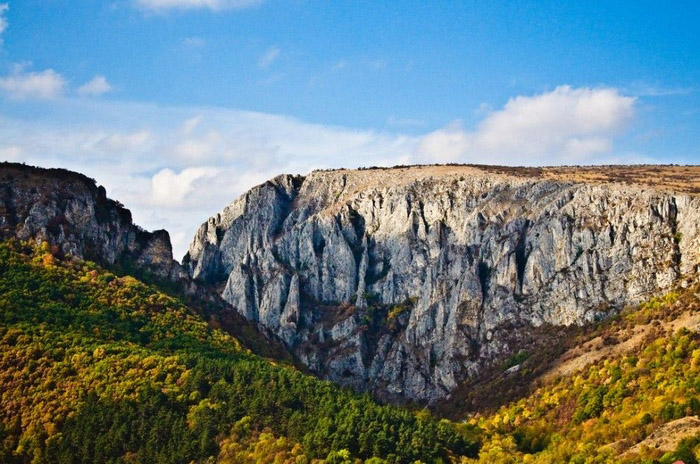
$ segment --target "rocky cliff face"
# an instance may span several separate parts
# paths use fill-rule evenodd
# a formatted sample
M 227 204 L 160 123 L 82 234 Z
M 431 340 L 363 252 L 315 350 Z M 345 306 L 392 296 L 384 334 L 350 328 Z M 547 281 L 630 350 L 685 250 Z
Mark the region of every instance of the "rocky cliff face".
M 448 166 L 314 172 L 306 177 L 279 176 L 249 191 L 199 228 L 183 263 L 193 277 L 224 285 L 223 297 L 248 319 L 275 332 L 310 369 L 324 377 L 360 389 L 368 389 L 387 399 L 434 402 L 445 397 L 467 376 L 476 373 L 487 362 L 517 349 L 518 336 L 534 326 L 584 323 L 605 317 L 617 309 L 669 288 L 682 276 L 697 271 L 700 248 L 700 198 L 641 186 L 575 182 L 496 173 L 472 167 Z
M 172 249 L 168 233 L 164 230 L 148 232 L 133 224 L 130 212 L 117 202 L 107 198 L 105 189 L 83 175 L 60 169 L 44 169 L 10 163 L 1 163 L 0 168 L 0 234 L 2 238 L 34 239 L 48 242 L 58 247 L 61 252 L 80 258 L 88 259 L 110 267 L 117 265 L 144 271 L 162 278 L 175 279 L 186 275 L 172 257 Z

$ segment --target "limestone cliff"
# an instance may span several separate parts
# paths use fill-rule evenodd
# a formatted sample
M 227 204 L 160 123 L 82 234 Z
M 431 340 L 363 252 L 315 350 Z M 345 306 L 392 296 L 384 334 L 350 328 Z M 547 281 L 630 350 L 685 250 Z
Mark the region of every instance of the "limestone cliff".
M 435 166 L 386 169 L 315 171 L 305 177 L 279 176 L 249 191 L 199 228 L 183 263 L 193 277 L 223 286 L 223 297 L 245 317 L 276 333 L 309 368 L 323 377 L 394 400 L 436 401 L 447 396 L 465 377 L 476 373 L 489 361 L 517 349 L 517 336 L 538 325 L 581 324 L 603 318 L 624 306 L 671 287 L 682 276 L 697 272 L 700 249 L 700 198 L 691 194 L 637 184 L 596 181 L 579 182 L 523 170 L 510 172 L 467 166 Z
M 169 234 L 164 230 L 148 232 L 133 224 L 130 211 L 117 202 L 107 198 L 105 189 L 86 176 L 62 169 L 44 169 L 12 163 L 1 163 L 0 168 L 0 234 L 1 238 L 35 239 L 39 241 L 47 241 L 58 248 L 61 252 L 75 257 L 92 260 L 109 267 L 118 266 L 135 269 L 168 279 L 175 279 L 186 276 L 177 262 L 173 260 Z

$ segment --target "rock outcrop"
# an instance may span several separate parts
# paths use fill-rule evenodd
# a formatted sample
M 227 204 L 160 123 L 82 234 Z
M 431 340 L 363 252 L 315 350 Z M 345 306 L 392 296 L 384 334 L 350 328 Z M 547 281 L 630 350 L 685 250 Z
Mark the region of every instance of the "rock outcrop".
M 62 169 L 44 169 L 12 163 L 1 163 L 0 168 L 0 238 L 34 239 L 40 242 L 46 241 L 55 246 L 64 254 L 97 262 L 108 267 L 118 266 L 128 270 L 144 272 L 164 279 L 175 280 L 187 276 L 173 259 L 169 234 L 164 230 L 148 232 L 133 224 L 130 211 L 117 202 L 107 198 L 105 189 L 86 176 Z
M 528 173 L 511 175 L 468 166 L 433 166 L 387 169 L 316 171 L 305 177 L 281 175 L 249 191 L 199 228 L 183 263 L 192 277 L 223 286 L 223 297 L 248 319 L 276 333 L 303 363 L 319 375 L 354 388 L 371 390 L 385 399 L 433 402 L 446 397 L 464 379 L 492 360 L 516 350 L 518 336 L 535 326 L 580 324 L 604 318 L 620 308 L 672 287 L 683 276 L 697 272 L 700 249 L 700 197 L 645 186 L 546 179 Z

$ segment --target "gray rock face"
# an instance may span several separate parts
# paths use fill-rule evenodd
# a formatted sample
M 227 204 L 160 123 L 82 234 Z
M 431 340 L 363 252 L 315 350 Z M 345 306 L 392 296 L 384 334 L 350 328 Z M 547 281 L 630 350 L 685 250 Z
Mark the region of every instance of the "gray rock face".
M 79 258 L 92 260 L 107 266 L 121 265 L 136 268 L 163 278 L 174 279 L 186 276 L 179 264 L 172 259 L 172 249 L 168 233 L 163 230 L 148 233 L 132 223 L 131 213 L 117 202 L 108 199 L 104 188 L 96 186 L 93 180 L 76 173 L 59 169 L 44 169 L 3 162 L 0 166 L 0 234 L 2 238 L 34 239 L 40 242 L 46 241 L 58 247 L 61 252 Z
M 606 317 L 615 310 L 671 287 L 680 276 L 698 271 L 700 247 L 700 198 L 669 193 L 639 186 L 576 183 L 488 173 L 475 167 L 441 167 L 314 172 L 306 177 L 279 176 L 249 191 L 199 228 L 183 263 L 194 278 L 224 284 L 223 297 L 244 316 L 279 335 L 300 360 L 321 376 L 358 389 L 368 389 L 387 399 L 434 402 L 445 397 L 465 378 L 496 357 L 516 350 L 512 334 L 534 326 L 580 324 Z

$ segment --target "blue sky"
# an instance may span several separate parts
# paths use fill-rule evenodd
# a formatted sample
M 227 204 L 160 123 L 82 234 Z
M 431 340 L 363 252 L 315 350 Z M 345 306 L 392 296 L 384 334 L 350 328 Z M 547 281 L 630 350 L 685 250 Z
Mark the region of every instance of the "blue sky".
M 262 0 L 0 0 L 0 158 L 48 166 L 62 166 L 88 173 L 134 211 L 137 221 L 149 228 L 169 228 L 178 254 L 182 254 L 197 225 L 252 185 L 282 172 L 306 172 L 312 168 L 406 163 L 459 162 L 514 164 L 586 164 L 620 162 L 700 163 L 700 2 L 595 1 L 585 2 L 425 2 Z

